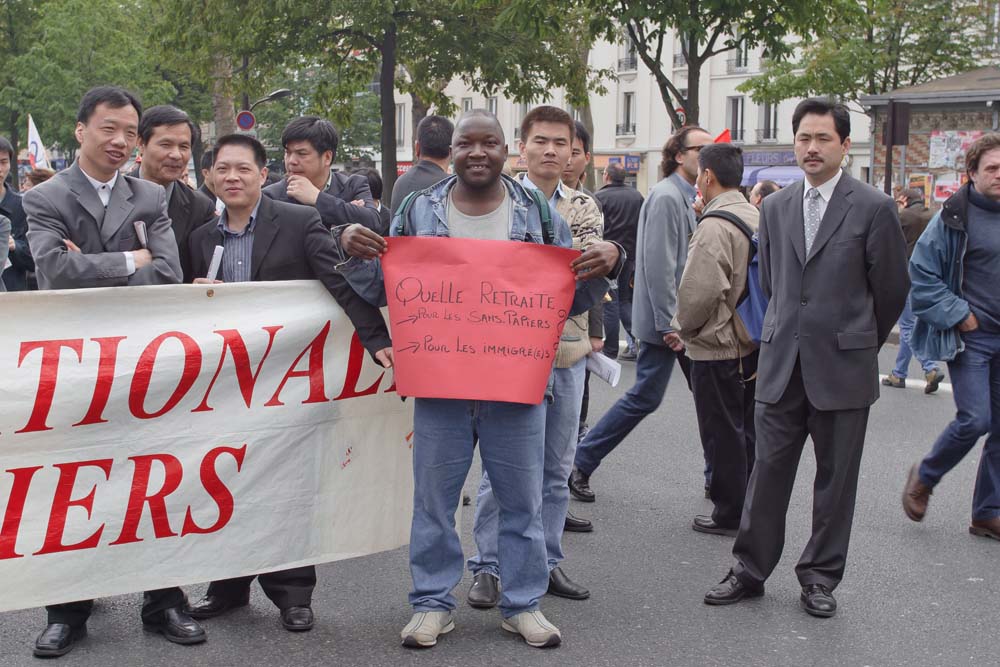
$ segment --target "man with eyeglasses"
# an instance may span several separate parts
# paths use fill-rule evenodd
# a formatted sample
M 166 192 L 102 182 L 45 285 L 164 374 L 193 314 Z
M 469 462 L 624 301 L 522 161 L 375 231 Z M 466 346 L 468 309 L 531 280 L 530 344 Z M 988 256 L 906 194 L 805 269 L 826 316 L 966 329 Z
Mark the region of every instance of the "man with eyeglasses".
M 637 234 L 632 318 L 633 336 L 641 342 L 637 363 L 635 384 L 602 418 L 579 444 L 569 484 L 572 495 L 583 502 L 594 502 L 595 496 L 589 485 L 589 479 L 605 457 L 648 415 L 657 409 L 663 399 L 675 359 L 685 348 L 670 323 L 676 312 L 677 290 L 687 258 L 688 241 L 696 226 L 696 217 L 692 208 L 698 171 L 698 151 L 714 140 L 705 130 L 690 125 L 677 131 L 665 144 L 661 166 L 664 177 L 650 192 L 640 212 Z

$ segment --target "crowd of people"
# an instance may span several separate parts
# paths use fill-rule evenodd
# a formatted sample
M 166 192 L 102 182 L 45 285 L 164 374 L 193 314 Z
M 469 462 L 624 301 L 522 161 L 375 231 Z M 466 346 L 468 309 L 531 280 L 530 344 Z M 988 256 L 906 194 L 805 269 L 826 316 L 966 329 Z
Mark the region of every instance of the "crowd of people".
M 196 191 L 186 183 L 187 166 L 199 131 L 184 111 L 167 105 L 146 109 L 125 89 L 107 86 L 89 90 L 78 107 L 76 162 L 20 196 L 7 184 L 0 193 L 0 257 L 6 290 L 69 289 L 111 286 L 318 279 L 348 314 L 369 354 L 385 368 L 393 365 L 392 340 L 378 307 L 386 304 L 381 262 L 388 236 L 417 235 L 551 244 L 581 251 L 569 267 L 579 278 L 543 403 L 536 405 L 452 399 L 415 399 L 413 446 L 414 502 L 410 546 L 412 618 L 399 635 L 404 646 L 426 649 L 455 628 L 456 588 L 467 568 L 473 577 L 466 601 L 475 608 L 500 608 L 502 628 L 536 647 L 558 646 L 563 634 L 539 609 L 544 594 L 586 600 L 590 591 L 564 571 L 563 531 L 591 531 L 591 523 L 568 512 L 570 497 L 595 503 L 592 482 L 602 462 L 661 404 L 676 361 L 693 396 L 704 457 L 704 488 L 714 512 L 692 518 L 695 531 L 734 538 L 734 566 L 703 597 L 712 606 L 760 596 L 783 551 L 786 513 L 801 453 L 810 436 L 817 460 L 811 535 L 795 568 L 805 612 L 822 618 L 836 614 L 834 591 L 844 575 L 868 415 L 879 393 L 878 352 L 899 320 L 900 358 L 883 385 L 903 387 L 912 353 L 923 365 L 928 393 L 945 378 L 937 362 L 948 362 L 958 414 L 910 474 L 902 496 L 907 517 L 922 520 L 934 486 L 988 433 L 974 496 L 971 533 L 1000 540 L 1000 294 L 989 285 L 1000 284 L 1000 134 L 985 134 L 965 156 L 969 181 L 933 216 L 923 209 L 923 193 L 904 192 L 899 203 L 841 169 L 850 144 L 850 115 L 843 105 L 820 99 L 804 100 L 793 114 L 794 152 L 805 179 L 783 188 L 765 180 L 744 193 L 742 150 L 695 126 L 683 127 L 665 141 L 660 180 L 645 198 L 629 184 L 622 164 L 609 164 L 596 194 L 583 187 L 591 156 L 590 134 L 563 109 L 538 105 L 522 119 L 517 149 L 528 168 L 518 175 L 507 174 L 508 142 L 495 116 L 476 109 L 455 122 L 432 114 L 418 124 L 414 167 L 397 181 L 386 207 L 377 171 L 350 174 L 333 170 L 339 137 L 332 123 L 312 115 L 294 119 L 282 133 L 286 177 L 269 183 L 266 151 L 257 139 L 241 133 L 219 137 L 201 164 L 205 184 Z M 252 577 L 212 582 L 201 600 L 189 601 L 179 587 L 145 592 L 141 614 L 144 627 L 182 645 L 206 641 L 202 621 L 248 604 Z M 314 565 L 256 576 L 289 632 L 313 628 Z M 592 427 L 588 427 L 588 357 L 597 354 L 635 363 L 635 383 Z M 47 626 L 34 643 L 37 656 L 63 656 L 85 633 L 91 600 L 49 605 Z M 474 518 L 475 553 L 467 562 L 453 519 L 477 448 L 483 465 Z M 15 163 L 11 144 L 0 137 L 0 184 Z M 768 302 L 760 322 L 744 313 L 748 298 Z M 215 246 L 225 248 L 218 276 L 207 276 Z M 137 169 L 122 171 L 137 145 L 141 158 Z M 146 220 L 146 240 L 141 243 L 132 222 Z

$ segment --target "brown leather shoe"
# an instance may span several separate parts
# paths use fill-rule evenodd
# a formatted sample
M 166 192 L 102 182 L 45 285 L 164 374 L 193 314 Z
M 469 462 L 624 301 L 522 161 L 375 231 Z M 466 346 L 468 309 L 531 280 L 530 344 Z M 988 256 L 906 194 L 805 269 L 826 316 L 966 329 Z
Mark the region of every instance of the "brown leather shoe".
M 969 532 L 974 535 L 990 538 L 996 540 L 1000 540 L 1000 517 L 989 519 L 973 520 L 969 528 Z
M 902 504 L 905 514 L 912 520 L 918 522 L 922 521 L 927 511 L 930 496 L 933 492 L 932 488 L 921 482 L 919 476 L 919 464 L 915 464 L 910 470 L 902 496 Z

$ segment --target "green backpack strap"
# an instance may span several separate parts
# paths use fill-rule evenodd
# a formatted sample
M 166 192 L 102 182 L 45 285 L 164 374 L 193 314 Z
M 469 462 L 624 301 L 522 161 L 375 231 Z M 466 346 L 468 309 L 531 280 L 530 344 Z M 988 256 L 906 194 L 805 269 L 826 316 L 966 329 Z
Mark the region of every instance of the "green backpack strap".
M 403 200 L 397 210 L 396 215 L 398 217 L 399 221 L 396 228 L 396 236 L 405 236 L 405 223 L 413 201 L 420 192 L 421 191 L 414 191 L 407 195 Z
M 550 207 L 547 201 L 541 191 L 531 188 L 526 188 L 537 204 L 539 209 L 544 243 L 548 245 L 552 245 L 554 238 L 554 230 Z

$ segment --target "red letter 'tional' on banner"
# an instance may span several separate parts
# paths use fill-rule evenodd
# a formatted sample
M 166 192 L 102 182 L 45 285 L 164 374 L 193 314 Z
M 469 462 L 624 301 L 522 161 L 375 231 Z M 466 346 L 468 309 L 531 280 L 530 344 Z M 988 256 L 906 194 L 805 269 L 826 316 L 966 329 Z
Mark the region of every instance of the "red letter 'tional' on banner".
M 323 364 L 325 344 L 332 324 L 328 321 L 321 331 L 306 347 L 294 361 L 280 383 L 272 398 L 263 405 L 268 407 L 285 405 L 279 398 L 280 394 L 288 380 L 294 377 L 308 377 L 310 390 L 308 398 L 302 404 L 326 402 L 324 371 Z M 303 371 L 295 370 L 299 363 L 307 353 L 309 357 L 308 368 Z
M 73 489 L 79 470 L 85 467 L 97 467 L 105 473 L 105 479 L 110 479 L 113 459 L 101 459 L 60 464 L 54 464 L 60 471 L 49 519 L 45 540 L 41 549 L 33 555 L 38 555 L 93 548 L 97 546 L 104 528 L 104 523 L 88 538 L 78 543 L 70 545 L 63 545 L 62 540 L 69 508 L 76 506 L 86 510 L 88 520 L 92 513 L 96 484 L 84 498 L 72 499 Z
M 375 394 L 378 390 L 381 381 L 384 376 L 384 372 L 380 374 L 374 383 L 366 389 L 359 390 L 357 384 L 360 378 L 366 352 L 356 331 L 352 338 L 345 381 L 342 392 L 332 400 L 337 401 L 346 399 L 366 396 Z
M 123 336 L 114 336 L 116 337 L 93 338 L 92 341 L 99 343 L 100 351 L 98 375 L 92 400 L 87 413 L 83 419 L 73 426 L 103 423 L 108 422 L 103 417 L 103 412 L 108 403 L 113 383 L 119 343 L 127 337 Z
M 173 409 L 190 389 L 197 379 L 201 368 L 202 354 L 195 340 L 186 334 L 174 331 L 162 334 L 156 338 L 144 349 L 137 363 L 131 386 L 129 401 L 129 409 L 134 416 L 141 419 L 150 419 L 159 417 Z M 184 352 L 184 366 L 182 375 L 175 390 L 161 409 L 154 412 L 146 412 L 144 404 L 150 385 L 153 370 L 157 354 L 162 344 L 171 337 L 181 342 Z
M 129 457 L 135 467 L 130 495 L 121 533 L 111 545 L 127 544 L 142 541 L 137 535 L 139 524 L 142 517 L 144 506 L 148 504 L 153 525 L 154 533 L 157 539 L 175 536 L 170 526 L 165 502 L 165 498 L 179 487 L 183 476 L 182 465 L 176 457 L 168 454 L 154 454 Z M 153 462 L 162 463 L 165 473 L 165 479 L 160 489 L 151 495 L 148 488 Z
M 235 368 L 235 372 L 239 387 L 247 408 L 251 407 L 252 396 L 254 387 L 263 365 L 271 350 L 275 335 L 283 326 L 269 326 L 262 328 L 269 333 L 268 344 L 255 371 L 251 372 L 249 356 L 245 343 L 238 330 L 218 330 L 213 332 L 223 337 L 223 346 L 218 366 L 202 401 L 192 412 L 200 412 L 214 410 L 208 404 L 208 399 L 212 389 L 222 370 L 226 355 L 226 351 L 230 350 Z
M 16 433 L 51 430 L 46 421 L 51 408 L 57 382 L 61 348 L 66 347 L 76 352 L 78 361 L 82 361 L 82 353 L 83 339 L 76 339 L 37 341 L 22 341 L 18 368 L 32 350 L 41 349 L 42 355 L 38 387 L 32 413 L 26 425 Z

